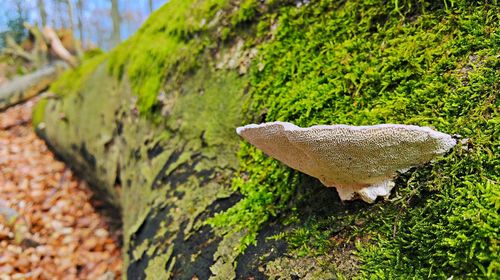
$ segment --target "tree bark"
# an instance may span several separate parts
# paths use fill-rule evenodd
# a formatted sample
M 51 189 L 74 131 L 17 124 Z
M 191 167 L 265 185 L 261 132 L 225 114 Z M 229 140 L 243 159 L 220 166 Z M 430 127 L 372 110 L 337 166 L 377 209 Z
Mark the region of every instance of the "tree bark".
M 67 9 L 69 21 L 69 27 L 72 33 L 73 33 L 75 29 L 74 26 L 74 18 L 73 5 L 71 1 L 72 0 L 65 0 L 65 1 L 67 5 Z
M 66 0 L 68 12 L 69 22 L 70 24 L 71 34 L 74 39 L 75 37 L 74 33 L 75 35 L 74 15 L 74 9 L 73 4 L 71 0 Z M 77 56 L 81 58 L 83 55 L 83 51 L 81 46 L 82 45 L 78 43 L 77 40 L 74 40 L 75 44 L 74 45 L 77 55 Z
M 84 44 L 83 25 L 83 4 L 82 0 L 77 0 L 76 6 L 77 8 L 77 15 L 78 13 L 77 20 L 79 35 L 80 45 L 82 48 Z
M 114 47 L 120 43 L 121 39 L 121 33 L 120 28 L 121 22 L 120 15 L 119 11 L 118 0 L 112 0 L 111 14 L 113 26 L 112 41 L 112 47 Z
M 41 25 L 42 27 L 47 25 L 47 14 L 46 12 L 44 0 L 38 0 L 37 2 L 38 10 L 39 8 L 39 13 L 41 21 Z
M 153 0 L 148 0 L 148 6 L 150 15 L 152 13 L 154 9 L 153 4 Z

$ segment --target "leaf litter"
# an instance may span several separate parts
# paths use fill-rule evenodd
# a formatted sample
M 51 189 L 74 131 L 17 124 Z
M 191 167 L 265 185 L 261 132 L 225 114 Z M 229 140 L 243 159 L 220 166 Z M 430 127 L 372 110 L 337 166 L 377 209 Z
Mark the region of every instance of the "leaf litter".
M 93 205 L 95 198 L 85 182 L 75 177 L 69 168 L 63 163 L 57 160 L 42 140 L 37 137 L 31 126 L 31 112 L 35 101 L 31 100 L 0 113 L 0 280 L 7 279 L 121 279 L 122 262 L 118 231 L 112 231 L 106 217 L 96 211 Z

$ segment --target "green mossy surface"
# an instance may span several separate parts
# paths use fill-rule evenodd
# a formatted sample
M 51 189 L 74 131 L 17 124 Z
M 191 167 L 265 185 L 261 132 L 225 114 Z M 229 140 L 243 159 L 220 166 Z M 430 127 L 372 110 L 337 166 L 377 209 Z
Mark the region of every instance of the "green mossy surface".
M 318 1 L 299 8 L 286 8 L 280 11 L 275 39 L 260 46 L 259 65 L 255 65 L 251 74 L 251 96 L 247 109 L 252 121 L 290 121 L 298 125 L 335 124 L 369 125 L 383 123 L 399 123 L 429 126 L 450 134 L 459 134 L 466 139 L 466 150 L 459 145 L 449 155 L 421 168 L 413 170 L 398 181 L 396 193 L 391 200 L 364 207 L 342 218 L 347 221 L 363 220 L 361 227 L 352 222 L 343 228 L 350 240 L 363 237 L 364 242 L 357 242 L 357 255 L 361 264 L 359 278 L 492 277 L 499 275 L 498 243 L 500 226 L 499 209 L 499 160 L 500 128 L 499 124 L 500 42 L 499 6 L 494 2 L 455 1 L 451 2 L 393 2 L 386 6 L 377 1 Z M 249 179 L 235 178 L 233 186 L 246 196 L 236 206 L 213 218 L 212 225 L 229 228 L 251 228 L 250 235 L 242 244 L 242 249 L 253 241 L 260 228 L 270 217 L 287 211 L 290 197 L 297 186 L 296 173 L 270 159 L 249 145 L 244 144 L 239 155 L 242 161 L 240 173 Z M 300 225 L 286 236 L 291 246 L 304 255 L 322 254 L 338 245 L 329 240 L 339 232 L 337 224 L 325 225 L 332 217 L 317 217 L 317 221 Z
M 84 60 L 74 71 L 66 71 L 56 82 L 52 84 L 49 90 L 51 92 L 61 95 L 75 94 L 82 90 L 85 84 L 96 70 L 98 66 L 102 64 L 107 58 L 108 54 L 102 53 L 104 54 L 96 54 L 88 59 Z
M 175 104 L 170 111 L 166 112 L 165 122 L 161 127 L 167 131 L 162 133 L 157 128 L 149 129 L 155 131 L 149 139 L 150 144 L 145 146 L 140 142 L 130 145 L 140 148 L 140 161 L 133 152 L 130 157 L 129 180 L 144 187 L 134 185 L 127 189 L 127 195 L 122 197 L 122 205 L 129 214 L 124 217 L 125 230 L 124 235 L 125 240 L 130 240 L 128 247 L 132 248 L 134 257 L 130 260 L 130 264 L 144 258 L 143 254 L 154 257 L 163 252 L 168 244 L 174 243 L 183 236 L 188 239 L 204 225 L 204 221 L 198 218 L 218 199 L 227 198 L 232 193 L 227 183 L 231 174 L 237 165 L 236 153 L 238 140 L 233 132 L 234 126 L 241 122 L 241 110 L 245 80 L 234 73 L 221 72 L 216 73 L 204 68 L 185 81 L 175 94 L 167 99 L 169 104 Z M 157 216 L 165 220 L 153 229 L 154 235 L 150 236 L 147 253 L 142 242 L 134 240 L 142 240 L 143 230 Z M 148 160 L 148 150 L 155 146 L 162 147 L 163 151 L 152 159 Z M 170 245 L 174 251 L 170 263 L 175 271 L 176 254 L 182 254 L 175 245 Z M 142 124 L 134 127 L 139 129 L 147 125 Z
M 116 130 L 115 115 L 119 110 L 123 96 L 130 92 L 125 86 L 120 86 L 118 82 L 106 75 L 106 70 L 104 66 L 91 61 L 75 71 L 65 73 L 61 79 L 51 87 L 54 96 L 43 99 L 36 107 L 34 113 L 34 127 L 39 128 L 43 137 L 50 140 L 51 145 L 58 148 L 62 157 L 83 174 L 93 174 L 93 184 L 99 187 L 99 191 L 106 195 L 100 198 L 106 200 L 119 209 L 119 196 L 114 186 L 117 176 L 117 170 L 116 166 L 120 155 L 120 143 L 115 142 Z M 74 86 L 71 81 L 80 84 L 79 88 Z M 102 98 L 105 91 L 107 98 Z M 88 66 L 94 70 L 87 70 Z M 43 121 L 43 126 L 39 126 Z
M 194 263 L 204 263 L 205 273 L 209 273 L 211 264 L 203 252 L 194 252 L 193 256 L 183 254 L 181 248 L 184 242 L 190 242 L 205 224 L 208 208 L 218 209 L 217 200 L 228 198 L 232 193 L 228 181 L 237 166 L 238 139 L 233 129 L 241 122 L 241 108 L 244 101 L 246 79 L 231 71 L 202 68 L 185 79 L 183 84 L 158 102 L 164 102 L 163 120 L 160 124 L 151 122 L 150 118 L 140 115 L 137 108 L 137 97 L 133 94 L 126 78 L 120 81 L 107 74 L 107 62 L 98 65 L 81 87 L 67 93 L 63 91 L 39 104 L 35 114 L 41 121 L 36 123 L 40 134 L 48 141 L 62 158 L 66 160 L 92 183 L 94 187 L 109 196 L 108 200 L 123 212 L 123 231 L 126 272 L 129 278 L 134 279 L 156 275 L 167 262 L 169 271 L 165 271 L 164 277 L 185 269 L 186 258 Z M 217 246 L 214 234 L 208 233 L 199 237 L 216 251 Z M 71 73 L 63 77 L 59 84 L 64 84 Z M 198 273 L 193 267 L 188 273 Z M 106 99 L 101 95 L 106 91 Z M 64 86 L 55 89 L 63 90 Z
M 286 243 L 287 249 L 272 259 L 258 255 L 256 268 L 269 278 L 316 277 L 365 278 L 497 278 L 500 273 L 498 246 L 500 226 L 500 150 L 500 33 L 499 4 L 494 1 L 325 1 L 313 1 L 299 5 L 292 1 L 173 0 L 152 15 L 138 33 L 109 53 L 94 57 L 75 70 L 66 74 L 51 88 L 56 97 L 39 104 L 34 114 L 35 125 L 45 122 L 44 134 L 51 144 L 85 173 L 91 174 L 124 210 L 124 249 L 129 279 L 138 279 L 163 272 L 165 277 L 192 277 L 188 273 L 210 270 L 215 279 L 239 278 L 237 266 L 255 248 L 264 228 L 278 225 L 282 231 L 266 240 Z M 384 123 L 399 123 L 429 126 L 448 134 L 460 134 L 463 141 L 448 154 L 427 165 L 413 169 L 397 178 L 397 186 L 390 199 L 370 205 L 360 202 L 342 203 L 318 182 L 285 166 L 242 141 L 238 142 L 234 129 L 241 124 L 276 120 L 293 122 L 298 125 L 337 124 L 369 125 Z M 259 49 L 248 72 L 222 69 L 218 66 L 234 69 L 224 55 L 234 60 L 251 59 L 245 51 L 255 48 Z M 225 211 L 220 211 L 219 201 L 227 200 L 234 193 L 242 194 L 242 199 Z M 193 243 L 205 249 L 191 253 Z M 193 255 L 183 255 L 183 249 Z
M 210 21 L 217 20 L 214 16 L 216 12 L 228 4 L 227 0 L 188 1 L 174 0 L 161 8 L 153 14 L 149 18 L 136 34 L 120 45 L 110 55 L 110 72 L 120 79 L 124 74 L 130 79 L 132 88 L 138 96 L 138 107 L 141 113 L 152 116 L 152 108 L 155 103 L 158 93 L 166 81 L 171 84 L 177 84 L 184 74 L 200 66 L 199 55 L 214 42 L 210 37 L 209 28 L 215 24 Z
M 33 127 L 38 127 L 39 124 L 43 121 L 45 110 L 48 100 L 47 98 L 41 98 L 34 107 L 33 110 L 32 117 L 32 121 Z

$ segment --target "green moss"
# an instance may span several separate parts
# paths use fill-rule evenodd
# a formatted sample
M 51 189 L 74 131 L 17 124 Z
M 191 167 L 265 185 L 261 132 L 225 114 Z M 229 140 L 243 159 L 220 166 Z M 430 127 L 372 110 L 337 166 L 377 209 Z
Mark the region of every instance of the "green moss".
M 246 197 L 225 212 L 217 214 L 214 218 L 208 220 L 208 223 L 217 228 L 221 228 L 230 233 L 237 232 L 246 229 L 248 233 L 242 240 L 237 250 L 242 253 L 246 247 L 251 244 L 255 244 L 256 237 L 261 227 L 270 217 L 275 215 L 284 208 L 290 197 L 293 193 L 297 178 L 297 176 L 291 173 L 284 167 L 274 160 L 263 156 L 261 153 L 252 148 L 244 145 L 240 151 L 239 157 L 244 158 L 253 157 L 252 162 L 243 162 L 241 168 L 245 173 L 242 172 L 234 178 L 232 183 L 233 189 L 238 191 Z M 242 179 L 247 173 L 250 177 L 246 180 Z
M 184 80 L 181 87 L 161 99 L 164 104 L 164 121 L 161 126 L 154 126 L 144 123 L 124 127 L 123 134 L 126 139 L 128 147 L 137 147 L 136 151 L 129 149 L 127 160 L 122 160 L 121 175 L 123 181 L 131 181 L 133 186 L 127 189 L 127 195 L 122 197 L 122 205 L 128 213 L 124 218 L 124 240 L 130 240 L 127 248 L 135 248 L 134 255 L 127 261 L 131 263 L 138 260 L 145 250 L 144 243 L 136 243 L 133 238 L 140 233 L 140 228 L 148 226 L 152 219 L 160 217 L 166 220 L 159 224 L 147 245 L 147 255 L 154 258 L 164 250 L 167 245 L 177 249 L 178 244 L 174 244 L 180 235 L 187 239 L 197 231 L 204 223 L 199 217 L 204 212 L 220 198 L 227 198 L 231 193 L 226 182 L 237 164 L 236 153 L 238 140 L 233 128 L 240 122 L 241 108 L 246 80 L 235 73 L 224 71 L 215 71 L 209 67 L 200 69 Z M 148 152 L 157 145 L 164 150 L 148 161 Z
M 95 49 L 86 50 L 83 55 L 83 61 L 88 60 L 97 56 L 104 54 L 104 51 L 102 49 L 98 48 L 93 48 Z
M 167 89 L 178 87 L 186 77 L 201 65 L 208 51 L 220 51 L 228 42 L 231 37 L 251 37 L 251 32 L 244 31 L 237 35 L 235 30 L 243 30 L 242 24 L 252 22 L 261 13 L 258 1 L 252 0 L 241 1 L 219 0 L 175 0 L 169 2 L 152 15 L 136 34 L 120 45 L 110 53 L 110 72 L 119 78 L 126 74 L 131 82 L 134 93 L 138 95 L 138 109 L 142 114 L 150 116 L 159 116 L 155 109 L 158 94 L 163 85 L 167 85 Z
M 41 98 L 34 107 L 33 109 L 32 118 L 32 124 L 34 128 L 37 128 L 39 124 L 43 121 L 45 112 L 45 109 L 48 102 L 48 99 L 46 98 Z
M 182 86 L 177 98 L 173 98 L 175 103 L 171 112 L 168 124 L 172 129 L 182 131 L 183 135 L 186 139 L 200 139 L 201 136 L 208 146 L 225 145 L 229 139 L 235 142 L 239 139 L 235 133 L 234 124 L 240 122 L 240 113 L 243 100 L 243 90 L 247 82 L 245 78 L 239 77 L 237 73 L 228 71 L 213 72 L 208 69 L 200 69 L 194 76 L 186 80 Z M 181 122 L 177 121 L 180 119 L 184 120 Z M 187 92 L 192 94 L 183 94 Z M 230 153 L 235 151 L 227 151 Z
M 98 66 L 104 62 L 107 58 L 107 54 L 100 54 L 82 62 L 83 63 L 73 70 L 69 70 L 62 74 L 60 78 L 54 83 L 50 86 L 50 91 L 58 95 L 63 95 L 72 94 L 78 92 L 82 88 L 84 84 L 92 75 L 96 70 Z
M 449 155 L 400 177 L 393 200 L 371 206 L 354 203 L 335 205 L 335 211 L 308 219 L 288 219 L 293 229 L 278 236 L 287 241 L 292 256 L 315 264 L 327 254 L 334 252 L 341 241 L 333 241 L 341 233 L 344 243 L 356 243 L 361 278 L 494 277 L 498 277 L 499 203 L 499 113 L 499 9 L 496 2 L 438 1 L 312 1 L 297 8 L 294 1 L 265 1 L 193 0 L 189 1 L 173 0 L 152 15 L 138 33 L 108 54 L 97 56 L 62 77 L 51 89 L 65 98 L 53 102 L 52 128 L 48 129 L 49 138 L 66 140 L 58 144 L 71 152 L 71 144 L 89 143 L 85 150 L 94 157 L 98 176 L 106 179 L 104 185 L 112 188 L 118 168 L 124 186 L 121 204 L 127 212 L 124 218 L 126 249 L 138 247 L 131 259 L 143 255 L 146 245 L 134 244 L 133 237 L 149 219 L 163 215 L 170 219 L 160 224 L 146 252 L 151 258 L 146 275 L 160 275 L 175 264 L 172 242 L 182 229 L 188 235 L 204 223 L 195 218 L 218 199 L 229 195 L 225 182 L 235 167 L 234 147 L 237 141 L 234 128 L 241 120 L 240 104 L 249 78 L 251 87 L 243 113 L 247 122 L 290 121 L 302 126 L 338 123 L 361 125 L 384 123 L 427 125 L 451 134 L 457 133 L 469 139 L 464 150 L 458 147 Z M 221 277 L 234 276 L 237 257 L 250 244 L 254 244 L 261 228 L 272 219 L 299 213 L 295 195 L 305 176 L 286 167 L 243 142 L 238 154 L 240 168 L 232 182 L 233 191 L 239 191 L 244 197 L 233 207 L 207 221 L 223 238 L 218 248 L 212 271 Z M 263 41 L 249 75 L 243 79 L 231 72 L 212 70 L 213 57 L 232 47 L 233 36 L 244 37 L 246 46 Z M 152 188 L 157 178 L 185 178 L 175 183 L 179 199 L 167 183 Z M 202 185 L 196 172 L 213 172 L 218 174 Z M 40 123 L 46 105 L 44 100 L 35 111 L 34 123 Z M 295 266 L 297 261 L 292 258 L 275 262 L 275 268 Z M 156 124 L 134 114 L 136 104 L 141 113 L 162 120 Z M 109 58 L 108 69 L 121 83 L 103 74 L 105 58 Z M 164 150 L 153 159 L 147 156 L 157 143 Z M 132 103 L 127 84 L 129 80 L 139 103 Z M 171 156 L 178 153 L 178 158 L 165 167 Z M 112 93 L 103 103 L 102 92 Z M 77 151 L 73 157 L 85 163 Z M 73 93 L 86 93 L 85 98 Z M 242 6 L 236 10 L 230 4 Z
M 215 14 L 227 4 L 228 0 L 210 0 L 204 1 L 194 0 L 190 1 L 174 0 L 163 6 L 152 15 L 136 34 L 113 50 L 110 55 L 110 71 L 119 78 L 126 74 L 130 80 L 134 92 L 139 96 L 138 107 L 141 113 L 151 115 L 151 108 L 155 103 L 159 90 L 166 80 L 171 84 L 178 85 L 184 74 L 198 66 L 198 59 L 204 48 L 210 45 L 213 41 L 208 32 L 208 23 L 214 18 Z
M 237 25 L 252 20 L 256 15 L 258 11 L 258 6 L 259 4 L 257 0 L 244 0 L 241 4 L 238 10 L 238 12 L 233 15 L 231 20 L 233 25 Z
M 34 110 L 35 120 L 42 119 L 46 126 L 43 132 L 44 138 L 52 140 L 56 144 L 62 158 L 69 159 L 72 166 L 82 172 L 92 172 L 88 179 L 95 179 L 91 183 L 107 195 L 100 194 L 100 198 L 109 202 L 119 208 L 119 198 L 115 184 L 117 173 L 117 162 L 121 152 L 121 143 L 115 141 L 116 134 L 114 130 L 116 123 L 115 119 L 121 104 L 130 91 L 126 85 L 119 85 L 117 81 L 106 74 L 106 68 L 102 60 L 92 61 L 71 72 L 66 72 L 53 88 L 57 88 L 57 94 L 38 106 L 44 110 Z M 70 82 L 72 77 L 75 83 L 81 83 L 80 87 L 76 86 Z M 77 72 L 82 74 L 82 68 L 88 76 L 78 76 Z M 93 72 L 86 73 L 87 68 L 95 68 Z
M 499 6 L 495 4 L 460 1 L 446 2 L 394 1 L 388 6 L 372 1 L 316 1 L 300 8 L 290 7 L 281 9 L 275 39 L 260 46 L 260 56 L 251 73 L 251 99 L 246 109 L 251 121 L 289 121 L 302 126 L 338 123 L 360 125 L 399 123 L 431 126 L 442 132 L 461 135 L 469 140 L 469 150 L 455 149 L 453 153 L 423 168 L 419 168 L 398 180 L 397 194 L 393 201 L 366 207 L 345 217 L 348 222 L 345 228 L 352 237 L 369 236 L 368 241 L 358 243 L 358 256 L 362 264 L 360 277 L 400 277 L 499 276 L 498 245 L 500 227 L 498 193 L 500 175 L 498 154 L 500 145 L 498 86 L 500 82 L 500 64 L 498 57 L 500 42 Z M 260 228 L 269 218 L 285 211 L 288 207 L 287 203 L 298 184 L 297 174 L 244 143 L 239 154 L 241 162 L 240 176 L 233 181 L 233 186 L 245 196 L 238 204 L 210 221 L 214 226 L 233 231 L 247 227 L 250 233 L 242 242 L 240 251 L 253 242 Z M 300 249 L 317 234 L 316 225 L 298 226 L 287 240 Z M 303 254 L 315 254 L 333 244 L 305 250 Z M 368 217 L 361 227 L 353 223 L 361 216 Z M 314 241 L 329 238 L 320 234 Z M 316 224 L 330 217 L 320 217 Z
M 84 63 L 74 71 L 69 71 L 60 78 L 58 82 L 53 85 L 51 89 L 59 94 L 77 91 L 100 63 L 109 58 L 108 71 L 120 80 L 126 74 L 133 91 L 138 97 L 137 107 L 141 113 L 158 120 L 160 113 L 156 111 L 157 97 L 162 88 L 166 83 L 168 89 L 174 89 L 180 86 L 185 78 L 201 65 L 207 49 L 218 49 L 219 40 L 227 40 L 235 27 L 228 22 L 236 21 L 234 25 L 251 20 L 257 12 L 257 2 L 253 0 L 235 4 L 242 7 L 237 9 L 229 7 L 229 0 L 173 0 L 165 5 L 152 14 L 140 29 L 136 33 L 108 54 L 98 54 L 92 53 L 91 58 Z
M 56 143 L 58 151 L 89 178 L 99 178 L 95 185 L 114 195 L 123 209 L 125 263 L 132 263 L 143 258 L 151 258 L 146 274 L 156 274 L 168 261 L 170 270 L 175 263 L 175 257 L 167 258 L 164 253 L 171 248 L 177 247 L 182 237 L 187 238 L 203 225 L 201 215 L 220 198 L 226 198 L 231 195 L 227 182 L 237 164 L 236 153 L 239 141 L 233 129 L 241 122 L 241 107 L 244 100 L 244 90 L 247 80 L 235 73 L 222 70 L 216 71 L 209 67 L 200 69 L 185 79 L 183 85 L 161 100 L 168 109 L 161 124 L 153 124 L 150 120 L 135 114 L 133 97 L 126 77 L 120 82 L 107 74 L 106 62 L 102 62 L 77 92 L 50 100 L 44 119 L 47 125 L 44 134 L 52 143 Z M 143 236 L 144 227 L 148 228 L 148 243 L 136 236 Z M 155 224 L 152 219 L 166 219 L 163 223 Z M 101 98 L 106 92 L 106 99 Z M 173 103 L 174 107 L 166 106 Z

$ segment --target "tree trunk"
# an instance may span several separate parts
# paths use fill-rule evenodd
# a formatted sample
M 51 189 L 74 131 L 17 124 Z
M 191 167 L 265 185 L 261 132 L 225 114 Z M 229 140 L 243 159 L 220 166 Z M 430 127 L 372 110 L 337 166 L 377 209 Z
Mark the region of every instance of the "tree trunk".
M 112 0 L 111 14 L 113 26 L 112 39 L 112 47 L 114 47 L 120 43 L 121 39 L 121 29 L 120 31 L 121 22 L 119 10 L 118 0 Z
M 69 20 L 71 33 L 72 37 L 74 40 L 75 44 L 74 44 L 77 55 L 80 59 L 83 55 L 83 51 L 81 45 L 81 40 L 80 43 L 75 39 L 75 35 L 74 14 L 74 9 L 73 4 L 71 0 L 66 0 L 67 5 L 68 13 Z
M 44 0 L 38 0 L 37 3 L 38 8 L 41 21 L 41 25 L 42 27 L 47 25 L 47 14 L 46 12 Z
M 71 0 L 65 0 L 67 7 L 68 16 L 69 20 L 69 28 L 73 34 L 75 30 L 74 25 L 74 10 L 73 5 Z
M 149 14 L 150 14 L 152 13 L 154 9 L 153 4 L 153 0 L 148 0 L 148 2 Z
M 77 0 L 76 6 L 77 8 L 77 13 L 78 15 L 77 20 L 79 35 L 80 44 L 83 49 L 84 47 L 84 42 L 83 23 L 83 0 Z
M 468 41 L 459 36 L 472 26 L 478 30 L 494 30 L 497 24 L 493 5 L 456 0 L 461 4 L 445 9 L 436 4 L 423 15 L 413 5 L 405 20 L 389 5 L 364 1 L 308 1 L 307 5 L 296 7 L 296 1 L 260 1 L 254 17 L 242 24 L 226 25 L 240 15 L 240 0 L 218 1 L 183 0 L 184 9 L 176 0 L 154 13 L 138 34 L 110 53 L 62 78 L 54 89 L 60 98 L 45 99 L 36 107 L 33 120 L 38 133 L 54 151 L 90 183 L 100 198 L 109 202 L 122 215 L 124 271 L 128 279 L 345 279 L 377 277 L 398 279 L 460 277 L 498 278 L 497 262 L 498 210 L 495 165 L 499 113 L 495 106 L 498 83 L 495 39 L 487 32 L 475 32 Z M 303 124 L 349 122 L 422 122 L 464 135 L 472 141 L 437 161 L 398 177 L 398 190 L 389 198 L 371 205 L 358 201 L 341 202 L 335 188 L 327 188 L 316 179 L 292 170 L 244 143 L 234 130 L 239 125 L 272 120 L 296 121 Z M 179 33 L 204 20 L 211 23 L 191 36 L 180 37 Z M 231 40 L 220 40 L 222 28 L 230 28 Z M 261 36 L 255 31 L 263 20 L 269 20 Z M 382 27 L 369 15 L 376 15 L 385 20 Z M 428 59 L 428 53 L 419 49 L 427 49 L 440 59 Z M 200 8 L 199 3 L 228 5 Z M 250 63 L 253 71 L 236 71 Z M 360 94 L 356 81 L 366 81 Z M 449 25 L 450 15 L 457 19 L 455 25 Z M 438 36 L 427 36 L 437 30 L 443 32 Z M 478 52 L 477 62 L 470 58 Z M 412 49 L 411 56 L 402 51 Z M 386 143 L 374 143 L 375 148 Z
M 54 8 L 53 13 L 52 27 L 57 29 L 60 28 L 64 28 L 66 27 L 66 23 L 64 19 L 63 12 L 62 2 L 60 1 L 54 1 L 53 4 Z

